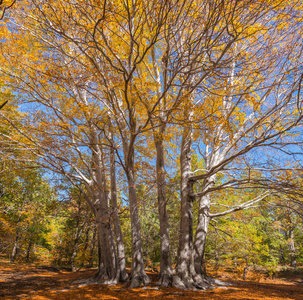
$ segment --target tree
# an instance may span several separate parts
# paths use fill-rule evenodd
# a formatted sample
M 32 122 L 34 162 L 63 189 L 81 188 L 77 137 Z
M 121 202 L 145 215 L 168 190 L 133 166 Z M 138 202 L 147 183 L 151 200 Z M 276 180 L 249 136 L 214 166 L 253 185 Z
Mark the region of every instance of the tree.
M 228 45 L 228 37 L 236 37 L 231 40 L 231 45 L 222 55 L 228 58 L 225 62 L 224 67 L 219 66 L 198 89 L 202 91 L 198 110 L 192 110 L 193 105 L 189 105 L 190 109 L 185 110 L 184 118 L 190 125 L 184 126 L 180 160 L 182 177 L 181 182 L 181 196 L 181 219 L 180 254 L 177 269 L 182 281 L 178 285 L 187 287 L 198 286 L 203 288 L 213 281 L 207 278 L 205 272 L 202 268 L 206 237 L 209 223 L 211 219 L 238 210 L 246 208 L 264 199 L 270 193 L 266 192 L 247 202 L 242 203 L 223 212 L 211 212 L 211 206 L 216 200 L 211 198 L 214 192 L 221 189 L 232 188 L 262 187 L 278 192 L 287 192 L 283 187 L 283 183 L 268 179 L 254 180 L 249 173 L 248 178 L 243 180 L 238 177 L 235 170 L 242 169 L 240 158 L 247 164 L 255 164 L 254 159 L 257 149 L 263 147 L 275 147 L 291 145 L 301 145 L 301 140 L 295 141 L 290 140 L 295 127 L 302 121 L 302 113 L 298 107 L 301 79 L 297 72 L 299 65 L 300 57 L 296 54 L 301 45 L 296 34 L 293 30 L 298 24 L 296 18 L 292 27 L 281 27 L 283 20 L 280 15 L 283 11 L 288 14 L 297 9 L 290 6 L 285 6 L 280 3 L 264 3 L 259 2 L 260 8 L 256 10 L 256 3 L 245 3 L 245 7 L 238 3 L 226 25 L 226 37 L 223 45 Z M 191 157 L 193 134 L 199 142 L 196 146 L 205 162 L 205 169 L 198 171 L 199 175 L 191 173 Z M 192 237 L 192 207 L 193 197 L 197 198 L 199 203 L 199 215 L 194 241 Z M 203 180 L 200 185 L 199 192 L 193 193 L 193 186 L 198 180 Z M 219 172 L 224 172 L 226 180 L 219 184 L 217 180 Z M 271 40 L 266 39 L 266 49 L 263 45 L 265 32 L 271 35 Z M 232 23 L 234 27 L 234 32 L 229 31 Z M 271 14 L 271 23 L 266 17 Z M 288 77 L 288 73 L 294 74 L 292 78 Z M 253 6 L 249 10 L 247 4 Z M 229 181 L 228 174 L 233 177 Z M 270 76 L 269 71 L 275 76 Z
M 26 263 L 30 260 L 30 256 L 34 245 L 45 248 L 50 247 L 46 241 L 45 236 L 48 230 L 48 215 L 52 213 L 54 206 L 55 197 L 54 192 L 43 178 L 41 173 L 37 166 L 28 164 L 19 165 L 17 169 L 13 162 L 8 170 L 2 169 L 2 177 L 0 183 L 0 187 L 2 192 L 0 200 L 0 209 L 1 231 L 6 232 L 4 238 L 1 242 L 2 251 L 10 251 L 10 259 L 13 264 L 23 248 L 27 256 L 25 256 Z
M 277 176 L 252 176 L 253 171 L 269 163 L 264 157 L 256 164 L 258 149 L 283 147 L 293 153 L 293 148 L 302 145 L 295 131 L 303 118 L 300 104 L 301 82 L 301 39 L 299 21 L 301 7 L 280 1 L 140 1 L 123 2 L 91 1 L 83 3 L 67 0 L 56 3 L 40 0 L 23 2 L 22 9 L 16 8 L 8 27 L 13 34 L 4 38 L 2 51 L 3 61 L 1 71 L 22 102 L 30 102 L 33 113 L 24 120 L 19 132 L 25 138 L 17 142 L 38 157 L 42 166 L 67 178 L 80 190 L 96 216 L 100 254 L 98 278 L 103 282 L 114 283 L 125 278 L 125 265 L 123 261 L 122 241 L 116 199 L 116 161 L 118 161 L 127 183 L 131 223 L 132 253 L 131 288 L 150 283 L 144 269 L 137 182 L 139 173 L 136 162 L 140 149 L 153 143 L 156 149 L 155 174 L 158 192 L 158 207 L 161 241 L 160 283 L 165 286 L 171 283 L 182 288 L 206 288 L 214 281 L 207 277 L 202 265 L 209 220 L 252 206 L 274 193 L 302 193 L 295 185 L 283 185 Z M 171 148 L 165 149 L 166 141 L 173 132 L 182 132 L 180 147 L 181 196 L 181 216 L 179 246 L 176 276 L 172 276 L 166 192 L 165 153 L 170 155 Z M 227 209 L 214 210 L 212 197 L 219 190 L 257 188 L 262 192 L 245 202 L 240 201 L 234 206 Z M 192 156 L 193 148 L 204 162 L 204 170 L 192 170 Z M 193 200 L 198 198 L 199 212 L 195 233 L 192 214 Z M 270 173 L 275 174 L 274 163 Z M 150 158 L 145 150 L 145 160 Z

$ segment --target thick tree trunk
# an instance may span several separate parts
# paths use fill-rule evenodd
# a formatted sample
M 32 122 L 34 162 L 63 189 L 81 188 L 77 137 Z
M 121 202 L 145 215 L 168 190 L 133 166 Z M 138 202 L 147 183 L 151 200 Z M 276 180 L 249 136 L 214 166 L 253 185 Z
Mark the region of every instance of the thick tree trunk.
M 160 225 L 161 250 L 160 271 L 160 280 L 156 283 L 165 287 L 169 286 L 172 282 L 172 273 L 171 258 L 170 247 L 169 224 L 168 215 L 167 211 L 166 202 L 166 186 L 165 177 L 164 158 L 164 154 L 162 132 L 161 128 L 161 133 L 159 137 L 155 137 L 156 141 L 155 142 L 157 153 L 157 160 L 156 164 L 157 174 L 158 203 L 158 209 Z
M 210 198 L 209 194 L 206 195 L 201 197 L 199 201 L 199 210 L 198 219 L 195 238 L 194 245 L 194 259 L 195 269 L 196 273 L 204 277 L 206 276 L 206 270 L 203 269 L 203 260 L 205 249 L 207 233 L 210 220 L 209 216 L 210 204 L 209 198 Z
M 75 259 L 77 255 L 77 251 L 78 245 L 76 245 L 78 244 L 74 245 L 73 250 L 70 261 L 71 268 L 72 272 L 75 272 L 76 270 Z
M 110 168 L 111 190 L 111 202 L 113 214 L 114 226 L 115 233 L 116 239 L 117 251 L 117 255 L 118 271 L 117 276 L 118 276 L 117 280 L 121 281 L 125 281 L 128 279 L 128 275 L 126 271 L 126 264 L 124 246 L 123 241 L 123 237 L 118 213 L 117 194 L 116 178 L 115 159 L 115 151 L 113 147 L 113 133 L 111 127 L 110 137 L 112 145 L 110 152 Z
M 203 183 L 202 190 L 206 191 L 206 193 L 206 194 L 199 198 L 199 211 L 196 231 L 194 245 L 193 250 L 193 254 L 195 273 L 195 282 L 198 283 L 198 286 L 201 286 L 206 289 L 212 284 L 221 285 L 225 285 L 225 283 L 213 278 L 210 278 L 206 273 L 205 263 L 204 259 L 205 255 L 205 248 L 209 224 L 211 219 L 209 215 L 210 213 L 210 195 L 207 191 L 210 188 L 214 186 L 216 177 L 216 175 L 212 175 L 211 177 L 205 179 Z
M 115 246 L 111 223 L 110 215 L 109 211 L 108 202 L 104 188 L 99 193 L 100 195 L 99 206 L 96 207 L 96 219 L 98 238 L 98 243 L 100 251 L 100 255 L 99 266 L 98 272 L 96 276 L 104 283 L 109 284 L 113 284 L 117 283 L 116 279 L 117 271 L 117 263 Z
M 189 182 L 189 178 L 191 174 L 191 147 L 192 143 L 191 132 L 191 128 L 185 128 L 182 139 L 181 150 L 180 162 L 181 170 L 181 214 L 180 233 L 179 240 L 178 259 L 176 269 L 176 275 L 177 275 L 174 279 L 173 285 L 180 288 L 193 288 L 193 282 L 192 273 L 193 269 L 192 252 L 193 230 L 192 217 L 192 208 L 193 200 L 190 195 L 192 191 L 192 186 Z
M 291 259 L 290 263 L 291 267 L 292 267 L 296 268 L 297 266 L 296 257 L 296 253 L 294 237 L 294 227 L 291 227 L 289 231 L 289 245 L 290 261 Z
M 144 284 L 148 284 L 150 281 L 149 277 L 146 274 L 144 268 L 143 256 L 141 234 L 141 229 L 139 217 L 137 196 L 136 189 L 136 183 L 134 169 L 134 150 L 132 150 L 126 172 L 127 174 L 129 193 L 130 210 L 131 220 L 132 246 L 132 256 L 131 279 L 131 283 L 130 288 L 135 288 L 140 286 L 141 282 Z
M 195 270 L 197 274 L 203 278 L 206 278 L 206 271 L 203 267 L 203 261 L 205 249 L 207 235 L 210 219 L 209 215 L 210 211 L 210 195 L 211 194 L 207 193 L 201 197 L 200 196 L 199 203 L 199 208 L 197 225 L 194 244 L 194 260 Z M 215 181 L 216 175 L 212 175 L 210 178 L 206 178 L 203 183 L 202 190 L 206 191 L 213 186 Z
M 152 47 L 151 56 L 152 54 L 153 67 L 154 75 L 157 82 L 157 96 L 160 104 L 159 119 L 160 124 L 158 132 L 154 132 L 154 139 L 157 155 L 156 167 L 157 175 L 158 210 L 160 225 L 161 250 L 160 267 L 160 280 L 156 283 L 166 287 L 172 283 L 172 275 L 171 256 L 170 247 L 169 224 L 166 202 L 166 192 L 165 171 L 163 139 L 163 135 L 165 131 L 165 111 L 166 101 L 165 96 L 161 99 L 162 96 L 161 85 L 163 85 L 163 89 L 166 90 L 167 84 L 167 62 L 162 62 L 163 67 L 162 80 L 160 75 L 158 63 L 156 57 L 156 52 L 155 47 Z
M 95 216 L 97 232 L 98 236 L 99 258 L 98 271 L 95 277 L 96 280 L 106 284 L 113 284 L 117 283 L 117 264 L 116 249 L 110 215 L 110 211 L 108 194 L 104 162 L 104 158 L 97 131 L 97 127 L 92 123 L 91 133 L 92 155 L 92 166 L 94 177 L 94 186 L 90 189 L 92 194 L 91 196 L 95 199 Z
M 193 191 L 193 182 L 190 182 L 191 170 L 191 147 L 192 143 L 191 136 L 191 128 L 185 128 L 182 139 L 180 160 L 181 170 L 181 215 L 180 234 L 178 260 L 176 268 L 176 276 L 174 278 L 173 286 L 180 288 L 197 288 L 205 290 L 210 287 L 213 283 L 222 285 L 223 283 L 217 280 L 212 279 L 206 276 L 203 266 L 203 261 L 206 238 L 209 222 L 210 221 L 209 214 L 210 202 L 207 194 L 200 199 L 199 204 L 199 215 L 195 239 L 195 243 L 193 245 L 193 226 L 192 213 L 193 199 L 191 195 Z M 209 187 L 209 184 L 213 184 L 213 178 L 204 181 L 204 188 Z

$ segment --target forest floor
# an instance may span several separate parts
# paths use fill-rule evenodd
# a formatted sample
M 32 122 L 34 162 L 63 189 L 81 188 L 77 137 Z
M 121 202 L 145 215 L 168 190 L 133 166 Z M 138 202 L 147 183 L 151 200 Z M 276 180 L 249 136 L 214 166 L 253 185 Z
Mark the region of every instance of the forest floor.
M 224 281 L 234 283 L 231 287 L 219 287 L 212 290 L 204 291 L 186 291 L 173 288 L 166 288 L 156 287 L 154 284 L 157 278 L 157 272 L 148 272 L 148 275 L 152 278 L 153 282 L 150 286 L 134 289 L 128 289 L 127 286 L 120 285 L 109 287 L 98 285 L 85 285 L 74 282 L 86 278 L 93 276 L 96 271 L 95 269 L 83 269 L 73 273 L 65 269 L 47 266 L 19 263 L 11 264 L 5 260 L 0 260 L 0 299 L 110 299 L 121 299 L 128 300 L 137 299 L 181 299 L 185 300 L 206 299 L 237 299 L 241 300 L 248 299 L 303 299 L 303 272 L 284 273 L 282 279 L 278 273 L 279 278 L 273 279 L 266 278 L 264 274 L 255 275 L 250 275 L 247 281 L 241 281 L 236 273 L 226 272 L 218 272 L 217 277 Z

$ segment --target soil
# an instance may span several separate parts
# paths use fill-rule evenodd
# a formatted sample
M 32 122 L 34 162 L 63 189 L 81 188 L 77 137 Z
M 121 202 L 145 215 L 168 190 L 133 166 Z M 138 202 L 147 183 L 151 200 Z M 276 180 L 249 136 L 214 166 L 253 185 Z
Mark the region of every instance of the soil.
M 248 299 L 298 299 L 303 300 L 303 278 L 302 274 L 276 279 L 268 279 L 261 275 L 247 281 L 236 280 L 234 275 L 225 272 L 217 273 L 217 277 L 222 280 L 234 283 L 229 287 L 218 287 L 212 290 L 204 291 L 186 291 L 173 288 L 163 288 L 154 286 L 158 276 L 156 272 L 147 272 L 152 279 L 152 284 L 147 287 L 143 287 L 135 289 L 129 289 L 125 283 L 110 287 L 101 285 L 86 285 L 74 282 L 87 278 L 92 277 L 96 271 L 95 269 L 82 270 L 75 272 L 71 272 L 66 269 L 47 266 L 42 266 L 17 263 L 11 264 L 5 261 L 0 261 L 0 299 L 7 299 L 100 299 L 122 299 L 126 300 L 131 299 L 180 299 L 184 300 L 207 299 L 239 299 L 243 300 Z

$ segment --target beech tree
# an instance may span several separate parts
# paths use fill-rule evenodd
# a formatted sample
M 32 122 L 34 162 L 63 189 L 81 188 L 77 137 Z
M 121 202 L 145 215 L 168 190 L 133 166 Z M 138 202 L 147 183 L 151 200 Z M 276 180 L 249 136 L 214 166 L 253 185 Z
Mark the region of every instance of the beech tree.
M 10 118 L 2 114 L 23 137 L 17 141 L 11 136 L 6 137 L 13 143 L 17 143 L 37 157 L 40 165 L 67 178 L 80 190 L 94 213 L 98 231 L 98 242 L 101 249 L 97 281 L 112 284 L 127 278 L 123 244 L 117 204 L 116 168 L 119 164 L 127 183 L 131 225 L 132 251 L 131 288 L 150 283 L 144 267 L 137 187 L 138 169 L 136 159 L 143 139 L 148 140 L 144 146 L 154 144 L 156 152 L 155 170 L 161 243 L 160 284 L 166 287 L 170 284 L 182 288 L 208 288 L 212 283 L 221 284 L 208 277 L 202 266 L 208 227 L 211 219 L 249 207 L 275 193 L 301 195 L 301 191 L 294 185 L 286 185 L 275 175 L 275 168 L 285 168 L 280 162 L 270 169 L 273 178 L 252 176 L 252 169 L 259 167 L 255 161 L 258 149 L 283 147 L 292 154 L 294 147 L 302 145 L 296 131 L 302 119 L 301 101 L 302 65 L 301 51 L 302 47 L 300 20 L 301 5 L 283 1 L 187 1 L 84 1 L 65 0 L 58 3 L 42 0 L 30 0 L 22 2 L 22 8 L 15 6 L 2 36 L 1 55 L 2 65 L 0 71 L 14 90 L 18 99 L 32 113 L 24 116 L 23 127 L 16 126 Z M 165 148 L 167 138 L 180 132 L 181 205 L 179 247 L 175 275 L 172 269 L 166 192 L 165 155 L 173 151 Z M 226 209 L 213 210 L 215 191 L 241 188 L 259 188 L 262 192 L 255 197 Z M 192 156 L 194 149 L 205 165 L 203 169 L 192 170 Z M 195 233 L 193 229 L 192 207 L 195 198 L 199 204 L 199 214 Z M 264 154 L 260 163 L 267 166 Z
M 30 31 L 34 25 L 33 35 L 26 35 L 27 42 L 20 37 L 20 42 L 15 48 L 18 58 L 25 62 L 29 57 L 29 64 L 25 63 L 12 74 L 16 84 L 19 85 L 20 98 L 27 102 L 30 96 L 30 102 L 38 102 L 44 110 L 39 109 L 23 119 L 25 127 L 16 129 L 27 138 L 19 143 L 23 148 L 28 150 L 39 159 L 40 165 L 60 174 L 66 177 L 80 189 L 82 184 L 86 187 L 86 191 L 82 191 L 95 215 L 98 229 L 98 241 L 100 245 L 107 245 L 102 250 L 99 265 L 99 271 L 97 276 L 108 282 L 119 280 L 121 275 L 125 281 L 126 275 L 124 259 L 118 261 L 116 257 L 115 245 L 112 225 L 108 226 L 110 210 L 104 170 L 103 149 L 100 143 L 99 131 L 91 110 L 88 114 L 87 107 L 90 100 L 85 90 L 79 83 L 76 72 L 81 70 L 81 63 L 74 63 L 74 69 L 70 70 L 66 62 L 69 56 L 60 56 L 60 51 L 73 51 L 69 44 L 66 50 L 56 36 L 46 33 L 43 23 L 39 29 L 27 13 L 26 17 L 29 23 L 18 23 L 18 10 L 13 20 L 16 24 L 23 25 L 23 33 L 27 32 L 26 28 Z M 22 50 L 23 45 L 28 45 L 29 40 L 35 45 L 43 45 L 46 52 L 39 52 L 34 46 L 33 51 Z M 3 53 L 7 59 L 7 63 L 12 67 L 16 61 L 16 57 L 12 57 Z M 49 44 L 58 42 L 57 49 L 49 53 Z M 44 61 L 35 72 L 33 66 L 40 61 Z M 55 55 L 46 62 L 43 55 Z M 55 69 L 60 70 L 59 82 Z M 102 114 L 101 110 L 96 109 L 96 115 Z M 8 43 L 14 41 L 7 39 Z M 30 59 L 33 54 L 35 59 Z
M 257 148 L 276 148 L 294 145 L 301 146 L 301 140 L 293 138 L 294 130 L 300 123 L 302 119 L 302 112 L 300 108 L 301 77 L 300 72 L 300 52 L 302 42 L 295 32 L 298 28 L 297 19 L 293 20 L 292 26 L 281 27 L 284 22 L 279 13 L 283 11 L 287 14 L 297 11 L 291 6 L 286 6 L 276 3 L 268 6 L 264 3 L 257 3 L 264 6 L 261 15 L 252 9 L 248 14 L 239 13 L 242 17 L 240 22 L 234 29 L 239 26 L 232 36 L 236 35 L 238 38 L 226 54 L 231 59 L 224 67 L 211 74 L 209 81 L 210 85 L 205 82 L 200 88 L 205 91 L 204 102 L 201 106 L 202 115 L 210 114 L 202 123 L 194 117 L 195 111 L 191 111 L 185 116 L 191 125 L 184 128 L 180 160 L 183 184 L 181 188 L 184 190 L 181 200 L 185 210 L 181 214 L 181 237 L 183 229 L 184 238 L 180 240 L 180 247 L 184 252 L 179 255 L 179 265 L 183 265 L 187 272 L 183 281 L 186 287 L 207 285 L 212 282 L 216 282 L 208 278 L 202 268 L 206 237 L 209 223 L 211 219 L 239 210 L 250 207 L 266 198 L 270 194 L 275 192 L 286 193 L 291 187 L 280 181 L 271 180 L 266 176 L 260 180 L 250 176 L 250 171 L 245 179 L 237 177 L 237 169 L 249 169 L 253 166 Z M 217 200 L 210 198 L 216 190 L 231 188 L 245 188 L 254 186 L 266 188 L 258 196 L 228 209 L 216 211 L 212 205 Z M 197 138 L 197 148 L 205 163 L 205 170 L 196 170 L 196 174 L 191 173 L 191 144 Z M 192 203 L 194 197 L 199 203 L 199 214 L 195 236 L 193 239 L 192 224 Z M 270 166 L 264 156 L 259 163 L 267 166 L 263 171 L 270 172 Z M 226 179 L 222 182 L 217 184 L 218 174 L 223 173 Z M 201 181 L 197 192 L 193 192 L 194 183 Z M 231 25 L 237 19 L 237 15 L 233 14 Z M 265 16 L 271 13 L 271 23 Z M 291 186 L 298 191 L 298 186 Z M 237 4 L 240 12 L 242 6 Z M 277 15 L 272 14 L 276 9 Z M 255 7 L 255 2 L 250 4 Z M 247 7 L 242 7 L 247 12 Z M 280 168 L 286 167 L 281 164 Z M 266 36 L 266 46 L 264 36 Z M 290 72 L 293 76 L 289 77 Z

